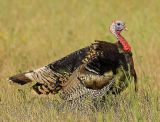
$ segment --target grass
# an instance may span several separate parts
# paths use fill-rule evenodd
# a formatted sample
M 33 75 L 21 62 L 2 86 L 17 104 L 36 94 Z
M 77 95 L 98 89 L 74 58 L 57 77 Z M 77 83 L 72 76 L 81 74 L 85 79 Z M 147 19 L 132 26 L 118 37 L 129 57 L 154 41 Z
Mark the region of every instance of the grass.
M 108 112 L 99 111 L 95 113 L 95 120 L 100 121 L 114 121 L 118 122 L 125 121 L 151 121 L 156 122 L 160 121 L 160 81 L 159 83 L 160 77 L 159 73 L 160 71 L 160 41 L 159 37 L 160 29 L 159 17 L 160 9 L 160 4 L 159 0 L 150 1 L 144 0 L 126 0 L 122 1 L 104 0 L 80 0 L 82 1 L 72 0 L 68 1 L 64 0 L 22 0 L 0 0 L 0 83 L 0 120 L 5 121 L 62 121 L 90 121 L 89 116 L 87 119 L 80 116 L 75 117 L 70 113 L 63 112 L 59 113 L 55 110 L 56 106 L 60 101 L 57 101 L 58 96 L 40 96 L 32 94 L 31 89 L 32 84 L 25 86 L 11 85 L 6 79 L 10 76 L 19 72 L 40 67 L 45 65 L 64 56 L 69 53 L 92 43 L 95 39 L 104 40 L 115 42 L 115 38 L 108 32 L 108 27 L 114 19 L 119 19 L 124 20 L 129 30 L 128 32 L 123 32 L 123 34 L 132 46 L 132 49 L 135 63 L 135 67 L 138 75 L 139 83 L 139 91 L 136 95 L 133 89 L 133 84 L 117 97 L 109 96 L 107 98 L 109 102 L 105 104 Z

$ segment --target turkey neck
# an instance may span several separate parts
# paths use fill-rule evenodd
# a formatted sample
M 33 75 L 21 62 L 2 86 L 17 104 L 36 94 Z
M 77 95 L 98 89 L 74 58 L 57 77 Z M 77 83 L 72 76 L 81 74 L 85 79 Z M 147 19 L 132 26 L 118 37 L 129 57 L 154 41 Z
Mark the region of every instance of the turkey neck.
M 118 41 L 121 45 L 124 52 L 131 52 L 131 47 L 127 41 L 121 34 L 120 32 L 122 31 L 118 31 L 116 32 L 116 36 L 118 40 Z

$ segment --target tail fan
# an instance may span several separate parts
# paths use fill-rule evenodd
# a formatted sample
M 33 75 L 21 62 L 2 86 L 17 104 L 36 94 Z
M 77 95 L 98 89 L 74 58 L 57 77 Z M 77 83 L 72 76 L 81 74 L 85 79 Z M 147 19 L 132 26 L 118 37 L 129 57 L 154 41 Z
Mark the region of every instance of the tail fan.
M 8 79 L 11 81 L 18 84 L 23 85 L 33 81 L 34 82 L 36 82 L 36 84 L 32 87 L 36 93 L 41 94 L 47 94 L 52 93 L 54 94 L 58 92 L 61 88 L 60 82 L 62 82 L 59 80 L 61 77 L 61 80 L 63 79 L 63 75 L 59 73 L 54 71 L 47 66 L 43 66 L 45 67 L 42 67 L 38 69 L 31 71 L 18 74 L 11 77 Z
M 28 72 L 22 73 L 9 77 L 9 80 L 13 81 L 15 83 L 19 83 L 17 84 L 23 85 L 32 81 L 32 80 L 27 77 L 26 74 L 31 73 L 34 71 L 30 71 Z
M 17 75 L 11 77 L 8 79 L 16 83 L 23 85 L 32 81 L 38 82 L 44 84 L 44 83 L 47 84 L 53 83 L 55 84 L 58 77 L 62 76 L 61 75 L 55 72 L 48 67 L 46 66 L 32 71 L 21 73 Z

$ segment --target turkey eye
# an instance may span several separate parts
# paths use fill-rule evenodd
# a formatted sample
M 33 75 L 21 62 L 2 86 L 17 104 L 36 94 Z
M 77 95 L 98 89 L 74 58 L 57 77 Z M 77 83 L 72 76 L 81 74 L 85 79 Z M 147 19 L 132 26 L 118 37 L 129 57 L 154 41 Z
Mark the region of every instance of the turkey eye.
M 118 26 L 120 26 L 120 23 L 117 23 Z

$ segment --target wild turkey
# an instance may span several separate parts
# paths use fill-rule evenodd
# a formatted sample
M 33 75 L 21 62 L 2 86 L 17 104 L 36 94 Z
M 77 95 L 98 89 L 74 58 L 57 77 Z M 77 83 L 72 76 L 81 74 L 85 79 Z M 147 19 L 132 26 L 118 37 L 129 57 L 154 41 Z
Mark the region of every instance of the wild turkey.
M 33 89 L 39 94 L 47 94 L 51 93 L 55 94 L 61 91 L 61 97 L 66 100 L 72 100 L 85 95 L 85 94 L 89 94 L 95 97 L 101 94 L 105 94 L 109 90 L 115 94 L 119 93 L 124 90 L 127 86 L 126 84 L 126 80 L 128 76 L 133 76 L 135 84 L 135 90 L 137 90 L 137 76 L 134 67 L 132 56 L 131 48 L 127 41 L 123 37 L 120 32 L 125 29 L 125 24 L 121 21 L 115 21 L 110 25 L 110 30 L 117 39 L 117 43 L 113 43 L 102 41 L 95 40 L 96 42 L 89 46 L 76 51 L 65 57 L 41 68 L 31 71 L 23 73 L 10 77 L 9 80 L 22 85 L 33 81 L 37 81 L 35 85 L 33 85 Z M 118 86 L 114 84 L 118 84 Z

